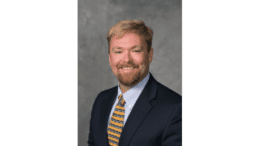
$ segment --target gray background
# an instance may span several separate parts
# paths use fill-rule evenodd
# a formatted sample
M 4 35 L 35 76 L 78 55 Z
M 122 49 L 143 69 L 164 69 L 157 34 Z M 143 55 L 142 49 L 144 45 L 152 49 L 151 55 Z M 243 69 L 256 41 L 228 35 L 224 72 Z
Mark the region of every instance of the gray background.
M 99 92 L 117 85 L 118 82 L 116 78 L 113 74 L 108 61 L 108 47 L 106 37 L 108 30 L 115 24 L 120 21 L 133 19 L 142 20 L 154 31 L 153 43 L 152 46 L 154 49 L 154 57 L 152 62 L 150 65 L 150 71 L 157 81 L 165 85 L 176 92 L 182 95 L 182 50 L 181 46 L 182 38 L 181 0 L 110 0 L 79 0 L 78 3 L 78 137 L 79 146 L 86 146 L 88 138 L 90 115 L 93 103 Z

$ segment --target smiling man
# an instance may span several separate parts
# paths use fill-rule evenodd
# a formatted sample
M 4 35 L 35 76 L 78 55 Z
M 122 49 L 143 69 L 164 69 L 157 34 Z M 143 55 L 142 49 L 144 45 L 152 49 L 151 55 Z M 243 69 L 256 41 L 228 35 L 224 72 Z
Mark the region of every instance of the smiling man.
M 147 45 L 138 34 L 133 33 L 130 32 L 123 35 L 125 36 L 119 37 L 116 35 L 113 36 L 110 43 L 109 57 L 109 61 L 113 72 L 118 79 L 121 90 L 124 93 L 132 87 L 138 83 L 147 76 L 149 69 L 149 65 L 152 61 L 153 54 L 153 50 L 152 47 L 148 53 L 147 46 Z
M 107 36 L 109 47 L 109 61 L 112 71 L 119 81 L 118 86 L 112 88 L 104 91 L 99 94 L 94 103 L 91 114 L 90 129 L 88 144 L 91 146 L 129 146 L 181 146 L 182 139 L 181 136 L 181 124 L 182 120 L 181 107 L 181 96 L 158 82 L 154 78 L 149 71 L 149 65 L 152 61 L 153 57 L 152 38 L 153 32 L 143 21 L 131 20 L 126 20 L 118 23 L 111 28 L 108 33 Z

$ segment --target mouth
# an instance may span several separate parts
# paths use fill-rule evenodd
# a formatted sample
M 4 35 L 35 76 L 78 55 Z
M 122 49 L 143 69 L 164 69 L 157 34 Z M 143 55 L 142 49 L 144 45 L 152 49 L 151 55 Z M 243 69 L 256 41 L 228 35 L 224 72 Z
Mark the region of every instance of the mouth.
M 129 70 L 135 68 L 133 67 L 123 67 L 120 69 Z

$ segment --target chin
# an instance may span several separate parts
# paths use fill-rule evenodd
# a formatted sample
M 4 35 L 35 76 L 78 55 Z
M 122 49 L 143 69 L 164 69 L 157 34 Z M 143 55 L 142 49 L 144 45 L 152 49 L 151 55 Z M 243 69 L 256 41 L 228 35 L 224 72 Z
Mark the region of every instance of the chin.
M 130 75 L 123 75 L 119 74 L 118 77 L 119 82 L 124 85 L 127 86 L 132 86 L 136 84 L 137 83 L 138 83 L 140 76 L 139 74 L 132 75 L 128 76 Z

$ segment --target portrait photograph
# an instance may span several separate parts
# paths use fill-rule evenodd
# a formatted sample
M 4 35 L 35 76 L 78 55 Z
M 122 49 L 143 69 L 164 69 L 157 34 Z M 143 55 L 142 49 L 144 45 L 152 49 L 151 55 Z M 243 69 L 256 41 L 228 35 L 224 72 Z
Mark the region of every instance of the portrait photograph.
M 0 46 L 0 117 L 0 146 L 141 146 L 260 146 L 259 135 L 260 128 L 259 107 L 260 94 L 259 90 L 260 76 L 260 45 L 259 41 L 260 27 L 259 15 L 260 11 L 258 1 L 248 1 L 162 0 L 89 0 L 67 1 L 60 0 L 32 1 L 1 1 Z
M 129 1 L 113 0 L 107 1 L 103 0 L 97 1 L 79 0 L 78 7 L 78 142 L 79 146 L 93 145 L 140 145 L 144 146 L 161 145 L 181 145 L 181 110 L 182 80 L 182 9 L 181 0 L 172 0 L 158 1 L 140 0 Z M 124 108 L 120 113 L 114 114 L 118 100 L 121 93 L 125 103 Z M 150 98 L 144 103 L 145 98 Z M 145 113 L 140 113 L 143 109 Z M 119 143 L 120 136 L 122 142 Z M 104 98 L 104 100 L 98 98 Z

